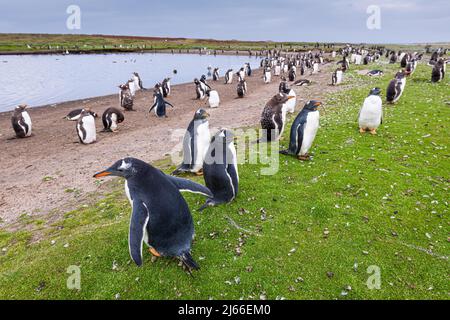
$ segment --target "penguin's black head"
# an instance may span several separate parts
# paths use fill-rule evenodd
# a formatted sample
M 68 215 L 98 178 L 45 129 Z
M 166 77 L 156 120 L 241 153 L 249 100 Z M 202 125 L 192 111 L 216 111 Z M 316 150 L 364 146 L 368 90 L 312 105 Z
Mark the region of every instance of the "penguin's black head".
M 194 120 L 203 120 L 207 119 L 210 115 L 202 108 L 201 108 L 197 110 L 194 115 Z
M 112 166 L 105 170 L 94 174 L 93 178 L 101 178 L 107 176 L 118 176 L 123 178 L 128 179 L 134 176 L 139 173 L 141 168 L 143 168 L 145 163 L 143 161 L 133 158 L 125 158 L 116 162 Z
M 376 87 L 372 89 L 371 90 L 369 95 L 380 95 L 381 91 L 381 89 L 377 87 Z
M 310 100 L 305 104 L 304 109 L 306 109 L 312 111 L 317 111 L 318 107 L 322 106 L 322 103 L 318 101 L 314 100 Z
M 195 77 L 194 82 L 195 84 L 199 84 L 199 80 L 196 78 Z
M 16 107 L 15 110 L 21 112 L 25 110 L 28 106 L 26 105 L 20 105 Z

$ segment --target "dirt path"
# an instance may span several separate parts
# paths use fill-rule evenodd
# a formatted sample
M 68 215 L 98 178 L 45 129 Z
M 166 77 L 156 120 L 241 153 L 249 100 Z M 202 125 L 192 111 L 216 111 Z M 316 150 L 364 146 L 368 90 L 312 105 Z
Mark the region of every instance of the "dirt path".
M 171 129 L 186 129 L 196 109 L 205 106 L 203 102 L 195 100 L 195 89 L 192 83 L 173 86 L 171 95 L 167 100 L 174 105 L 174 109 L 168 108 L 168 119 L 157 119 L 154 114 L 147 114 L 152 101 L 152 90 L 138 92 L 135 101 L 136 112 L 127 112 L 118 133 L 98 133 L 98 142 L 91 145 L 79 145 L 75 129 L 75 123 L 61 119 L 72 109 L 89 106 L 100 115 L 107 107 L 118 106 L 118 95 L 114 95 L 63 103 L 57 105 L 30 109 L 29 113 L 32 118 L 34 135 L 30 138 L 7 140 L 14 136 L 10 121 L 11 112 L 0 114 L 0 143 L 1 157 L 0 178 L 0 226 L 12 223 L 23 214 L 32 215 L 43 215 L 55 210 L 63 212 L 78 207 L 83 196 L 96 191 L 98 187 L 92 177 L 93 173 L 108 166 L 122 157 L 131 156 L 151 162 L 163 158 L 177 143 L 171 140 Z M 261 70 L 254 70 L 253 76 L 247 78 L 249 93 L 244 99 L 236 99 L 236 81 L 231 85 L 224 85 L 222 79 L 216 83 L 209 83 L 220 92 L 221 104 L 218 109 L 209 109 L 211 128 L 220 127 L 235 128 L 259 124 L 261 111 L 265 104 L 278 90 L 279 78 L 274 76 L 272 83 L 264 85 Z M 311 87 L 294 87 L 297 94 L 297 110 L 301 109 L 306 99 L 323 99 L 325 92 L 339 89 L 328 86 L 331 78 L 328 66 L 324 65 L 320 74 L 304 77 L 316 82 Z M 101 119 L 97 119 L 97 131 L 102 129 Z

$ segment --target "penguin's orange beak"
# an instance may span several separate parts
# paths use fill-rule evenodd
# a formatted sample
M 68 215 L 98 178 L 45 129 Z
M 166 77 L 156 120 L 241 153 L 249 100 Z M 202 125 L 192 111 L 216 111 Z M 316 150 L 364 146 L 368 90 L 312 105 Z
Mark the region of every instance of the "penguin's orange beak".
M 92 177 L 96 178 L 99 178 L 111 175 L 111 172 L 107 171 L 103 171 L 101 172 L 97 173 Z
M 288 100 L 295 98 L 295 96 L 288 96 Z
M 318 107 L 322 105 L 322 103 L 321 102 L 317 102 L 313 105 L 317 107 Z

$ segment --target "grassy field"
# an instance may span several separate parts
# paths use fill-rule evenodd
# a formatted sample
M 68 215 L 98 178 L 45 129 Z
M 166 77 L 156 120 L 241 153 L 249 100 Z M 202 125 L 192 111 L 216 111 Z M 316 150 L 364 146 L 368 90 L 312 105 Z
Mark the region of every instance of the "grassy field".
M 193 247 L 193 256 L 203 268 L 191 278 L 172 260 L 159 258 L 154 262 L 146 251 L 143 268 L 138 268 L 132 263 L 128 253 L 127 237 L 130 208 L 123 191 L 123 180 L 110 181 L 115 191 L 97 203 L 66 214 L 63 219 L 50 224 L 24 216 L 18 231 L 0 232 L 0 299 L 209 299 L 449 299 L 449 247 L 448 190 L 450 178 L 448 124 L 450 119 L 449 96 L 449 80 L 439 84 L 430 84 L 431 67 L 421 64 L 415 74 L 407 80 L 406 91 L 397 106 L 385 106 L 385 119 L 376 136 L 359 134 L 356 120 L 359 109 L 370 88 L 380 85 L 384 93 L 388 82 L 399 66 L 383 65 L 386 75 L 381 79 L 370 79 L 357 73 L 354 66 L 343 84 L 348 88 L 326 99 L 326 114 L 322 113 L 321 126 L 312 151 L 315 157 L 309 162 L 300 162 L 288 157 L 280 157 L 280 170 L 275 176 L 261 176 L 261 165 L 240 165 L 240 195 L 233 204 L 206 210 L 202 213 L 195 211 L 204 202 L 200 196 L 186 195 L 195 220 L 196 238 Z M 66 288 L 67 268 L 73 264 L 81 268 L 81 290 L 70 290 Z M 381 289 L 369 290 L 366 284 L 368 266 L 379 266 L 381 273 Z M 168 172 L 173 168 L 166 160 L 155 164 Z M 245 230 L 237 229 L 227 217 Z M 281 144 L 288 146 L 286 136 Z M 103 168 L 93 168 L 93 172 Z

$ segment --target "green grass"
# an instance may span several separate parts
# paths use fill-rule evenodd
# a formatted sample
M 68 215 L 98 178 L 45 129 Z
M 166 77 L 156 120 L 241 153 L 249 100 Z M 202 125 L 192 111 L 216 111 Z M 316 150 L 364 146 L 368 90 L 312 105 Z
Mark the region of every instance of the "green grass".
M 240 196 L 232 204 L 207 210 L 202 213 L 195 211 L 204 202 L 200 196 L 185 195 L 194 216 L 196 231 L 192 254 L 203 268 L 190 277 L 173 260 L 161 258 L 153 261 L 146 251 L 143 267 L 139 268 L 132 263 L 128 253 L 127 237 L 130 208 L 121 186 L 94 205 L 71 212 L 52 225 L 39 224 L 39 242 L 33 229 L 0 233 L 0 260 L 0 299 L 114 299 L 118 293 L 121 299 L 258 299 L 262 296 L 273 299 L 449 299 L 449 236 L 448 231 L 449 143 L 448 124 L 450 119 L 449 96 L 449 80 L 439 84 L 430 84 L 430 68 L 422 64 L 408 81 L 405 92 L 397 106 L 385 106 L 385 119 L 376 136 L 359 134 L 356 119 L 363 100 L 371 87 L 378 86 L 385 89 L 397 66 L 382 65 L 387 74 L 382 79 L 369 79 L 356 73 L 354 68 L 346 77 L 346 83 L 351 89 L 330 95 L 326 101 L 326 115 L 322 114 L 320 129 L 313 147 L 314 159 L 309 162 L 299 162 L 289 156 L 280 158 L 280 171 L 274 176 L 260 176 L 261 165 L 240 165 Z M 66 289 L 67 269 L 71 264 L 81 267 L 81 291 Z M 371 264 L 381 268 L 381 290 L 369 290 L 365 284 L 369 276 L 366 271 Z M 230 217 L 240 226 L 252 232 L 241 232 L 230 224 L 226 217 Z M 169 164 L 163 161 L 156 165 L 169 171 Z M 352 288 L 346 296 L 340 294 L 348 285 Z M 281 143 L 287 145 L 287 136 Z

